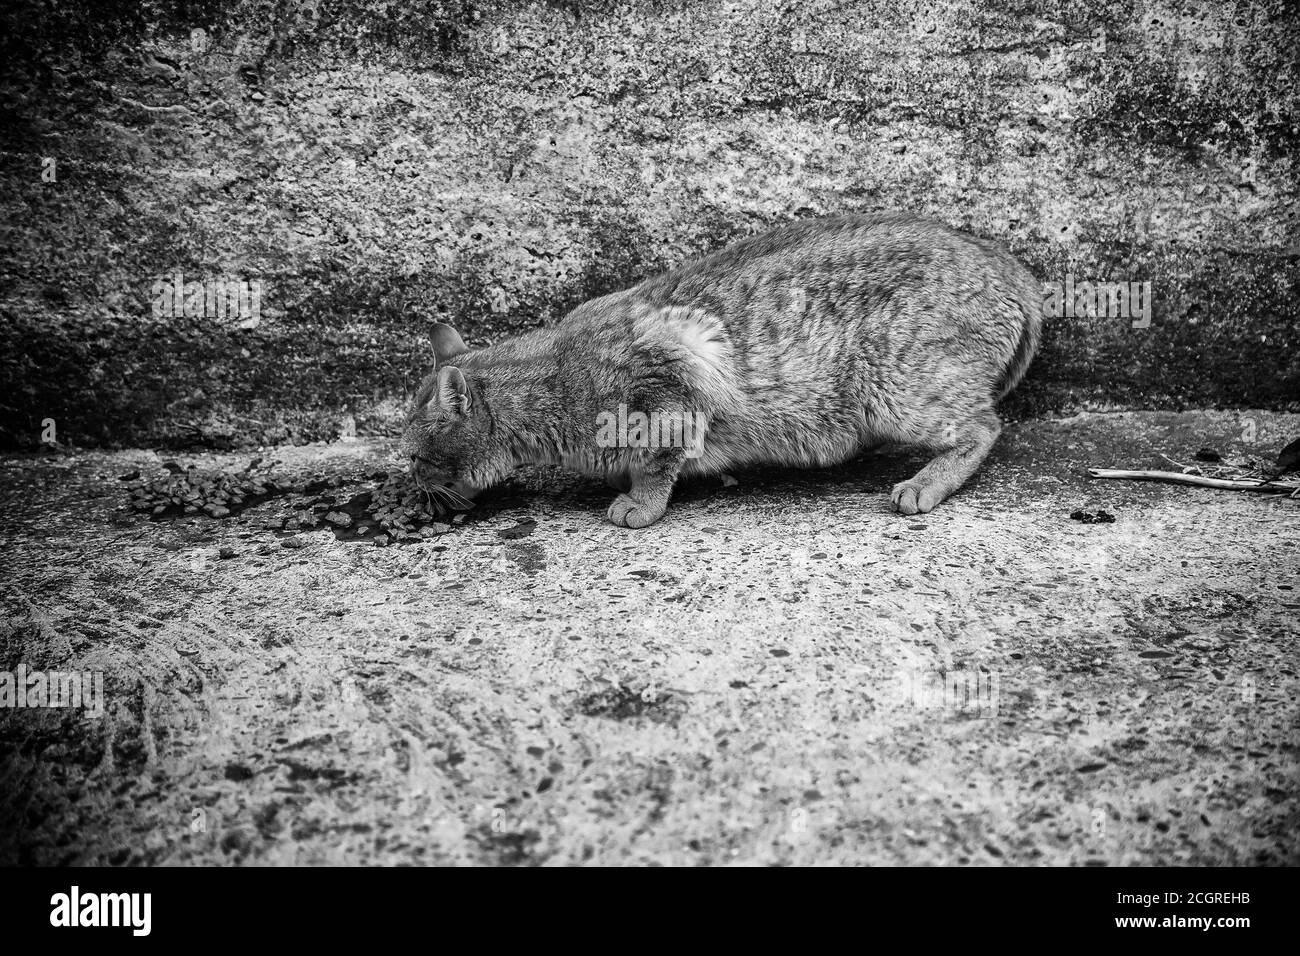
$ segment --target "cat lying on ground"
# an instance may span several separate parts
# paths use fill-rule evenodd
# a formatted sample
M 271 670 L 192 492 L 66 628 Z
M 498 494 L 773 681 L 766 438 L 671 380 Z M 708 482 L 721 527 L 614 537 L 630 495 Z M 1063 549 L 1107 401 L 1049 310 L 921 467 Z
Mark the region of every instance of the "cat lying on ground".
M 641 529 L 663 517 L 677 478 L 764 465 L 822 467 L 843 462 L 884 443 L 917 446 L 936 455 L 916 475 L 892 488 L 891 507 L 905 515 L 928 512 L 961 486 L 985 458 L 1001 431 L 994 405 L 1020 382 L 1040 342 L 1040 287 L 1026 268 L 999 245 L 908 215 L 862 214 L 803 220 L 742 240 L 628 289 L 585 302 L 556 325 L 473 351 L 450 326 L 437 324 L 432 334 L 436 365 L 419 390 L 401 442 L 417 481 L 438 496 L 473 495 L 524 463 L 556 464 L 605 477 L 622 490 L 606 512 L 614 524 Z

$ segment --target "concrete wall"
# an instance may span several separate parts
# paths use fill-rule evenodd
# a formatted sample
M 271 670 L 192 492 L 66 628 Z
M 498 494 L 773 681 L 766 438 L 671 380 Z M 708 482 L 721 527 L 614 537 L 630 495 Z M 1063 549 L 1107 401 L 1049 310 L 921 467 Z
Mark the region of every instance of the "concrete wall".
M 284 440 L 331 436 L 347 414 L 364 430 L 389 428 L 403 393 L 428 364 L 427 323 L 444 318 L 480 342 L 557 318 L 574 305 L 734 238 L 793 218 L 845 210 L 907 208 L 1007 242 L 1041 278 L 1150 281 L 1156 304 L 1149 329 L 1120 318 L 1060 318 L 1048 322 L 1047 344 L 1011 410 L 1020 414 L 1073 407 L 1295 406 L 1300 396 L 1300 324 L 1296 305 L 1298 21 L 1283 2 L 869 2 L 533 3 L 242 2 L 93 4 L 22 1 L 6 4 L 2 163 L 6 218 L 0 369 L 4 440 L 30 444 L 52 417 L 64 442 Z M 155 277 L 179 272 L 186 278 L 261 281 L 260 323 L 157 314 Z

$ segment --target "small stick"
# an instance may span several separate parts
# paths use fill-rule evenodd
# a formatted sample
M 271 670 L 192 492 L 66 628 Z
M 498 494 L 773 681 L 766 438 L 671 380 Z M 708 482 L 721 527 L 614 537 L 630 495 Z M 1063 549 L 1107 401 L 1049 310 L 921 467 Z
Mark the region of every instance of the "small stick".
M 1297 490 L 1296 486 L 1259 479 L 1235 480 L 1205 477 L 1198 475 L 1163 471 L 1141 470 L 1125 470 L 1090 468 L 1088 472 L 1090 477 L 1101 478 L 1160 481 L 1221 489 L 1251 491 L 1271 491 L 1292 492 Z

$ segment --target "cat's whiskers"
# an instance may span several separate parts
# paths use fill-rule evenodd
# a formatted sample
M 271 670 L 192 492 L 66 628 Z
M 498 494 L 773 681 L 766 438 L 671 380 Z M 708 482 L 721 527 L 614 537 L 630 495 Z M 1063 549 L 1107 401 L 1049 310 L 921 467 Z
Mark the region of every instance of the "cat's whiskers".
M 446 486 L 441 486 L 439 491 L 443 499 L 447 504 L 451 505 L 454 510 L 467 510 L 474 507 L 473 502 L 461 495 L 453 489 Z

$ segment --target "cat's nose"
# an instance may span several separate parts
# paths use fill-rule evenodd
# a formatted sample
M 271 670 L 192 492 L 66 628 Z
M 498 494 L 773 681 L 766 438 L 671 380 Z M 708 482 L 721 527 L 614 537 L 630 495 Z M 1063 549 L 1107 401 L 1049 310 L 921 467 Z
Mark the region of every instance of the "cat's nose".
M 417 454 L 412 454 L 409 469 L 417 484 L 423 487 L 440 484 L 445 480 L 445 476 L 428 461 Z

